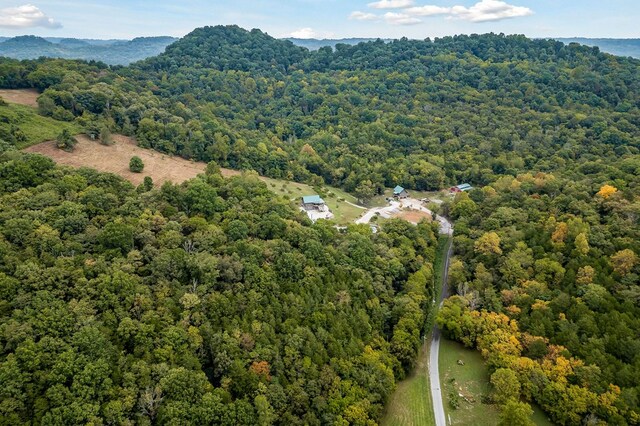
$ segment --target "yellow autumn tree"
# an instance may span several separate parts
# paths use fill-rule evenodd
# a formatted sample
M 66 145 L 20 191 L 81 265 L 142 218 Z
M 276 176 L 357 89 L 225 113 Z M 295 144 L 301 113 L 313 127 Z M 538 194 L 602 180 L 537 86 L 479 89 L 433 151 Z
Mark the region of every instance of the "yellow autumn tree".
M 621 275 L 625 275 L 629 273 L 634 266 L 638 263 L 638 257 L 635 252 L 629 249 L 625 249 L 618 252 L 611 256 L 611 261 L 614 271 Z
M 498 254 L 502 254 L 502 249 L 501 251 L 500 244 L 501 240 L 497 233 L 493 232 L 489 232 L 484 234 L 479 238 L 478 238 L 474 244 L 474 248 L 476 252 L 486 255 Z
M 609 197 L 618 191 L 617 188 L 611 185 L 606 184 L 602 186 L 596 195 L 600 196 L 605 199 Z
M 595 275 L 595 269 L 588 265 L 578 269 L 576 276 L 576 283 L 580 285 L 584 285 L 591 284 Z
M 568 225 L 564 222 L 559 222 L 556 226 L 554 231 L 551 236 L 552 243 L 555 245 L 563 245 L 566 238 L 568 234 Z

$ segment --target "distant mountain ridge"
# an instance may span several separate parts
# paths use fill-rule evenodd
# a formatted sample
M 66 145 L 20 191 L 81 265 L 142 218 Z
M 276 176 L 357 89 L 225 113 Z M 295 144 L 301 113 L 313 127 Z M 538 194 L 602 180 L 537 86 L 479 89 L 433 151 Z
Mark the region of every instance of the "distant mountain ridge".
M 557 38 L 555 39 L 567 44 L 572 43 L 577 43 L 589 46 L 597 46 L 601 51 L 619 56 L 628 56 L 636 58 L 640 58 L 640 38 L 630 39 L 596 38 L 588 38 L 576 37 L 574 38 Z
M 119 39 L 110 39 L 106 40 L 56 37 L 40 37 L 28 35 L 27 36 L 9 37 L 0 36 L 0 55 L 16 59 L 35 59 L 41 57 L 92 60 L 101 61 L 110 65 L 126 65 L 165 53 L 166 48 L 181 39 L 168 36 L 146 37 L 139 37 L 131 40 Z M 572 38 L 553 38 L 566 44 L 577 43 L 589 46 L 597 46 L 601 51 L 615 55 L 629 57 L 640 58 L 640 39 L 588 38 L 578 37 Z M 369 42 L 379 40 L 375 38 L 310 39 L 293 38 L 283 38 L 296 46 L 314 51 L 327 46 L 333 48 L 338 44 L 355 45 L 364 42 Z M 392 39 L 380 39 L 386 43 Z
M 165 48 L 177 40 L 177 38 L 167 36 L 134 38 L 133 40 L 120 40 L 116 39 L 106 40 L 63 38 L 46 38 L 28 35 L 10 38 L 0 37 L 0 55 L 16 59 L 34 59 L 45 56 L 55 58 L 92 60 L 101 61 L 110 65 L 126 65 L 164 52 Z
M 332 39 L 312 39 L 290 38 L 284 39 L 290 41 L 294 44 L 301 47 L 304 47 L 310 50 L 317 50 L 323 47 L 328 46 L 334 48 L 337 44 L 356 45 L 362 42 L 376 41 L 379 38 L 354 38 Z M 389 41 L 392 39 L 381 39 L 384 41 Z
M 601 51 L 618 56 L 640 58 L 640 39 L 593 38 L 577 37 L 572 38 L 548 38 L 555 40 L 560 41 L 566 44 L 577 43 L 588 46 L 597 46 Z M 356 45 L 361 42 L 375 41 L 378 38 L 356 38 L 334 39 L 311 39 L 285 38 L 298 46 L 305 47 L 311 50 L 317 50 L 323 47 L 328 46 L 334 48 L 338 44 Z M 386 42 L 391 41 L 391 39 L 381 39 Z

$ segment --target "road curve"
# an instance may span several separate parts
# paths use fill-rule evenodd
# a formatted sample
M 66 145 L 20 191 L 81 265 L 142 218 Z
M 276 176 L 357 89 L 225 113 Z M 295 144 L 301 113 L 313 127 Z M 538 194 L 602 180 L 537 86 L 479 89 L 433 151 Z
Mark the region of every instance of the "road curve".
M 436 426 L 446 426 L 447 424 L 444 408 L 440 379 L 439 368 L 439 359 L 440 331 L 436 325 L 434 325 L 430 346 L 429 373 L 431 393 L 435 416 Z M 449 263 L 452 251 L 452 239 L 449 237 L 448 245 L 444 261 L 442 277 L 442 286 L 440 295 L 439 306 L 441 306 L 443 301 L 448 296 L 448 275 Z

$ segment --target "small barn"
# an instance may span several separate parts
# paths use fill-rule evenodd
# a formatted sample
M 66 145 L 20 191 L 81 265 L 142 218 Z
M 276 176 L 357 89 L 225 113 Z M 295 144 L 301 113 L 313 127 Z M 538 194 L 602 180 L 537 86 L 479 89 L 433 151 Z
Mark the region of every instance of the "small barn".
M 303 196 L 301 206 L 307 211 L 311 210 L 315 210 L 323 212 L 328 211 L 328 208 L 324 200 L 318 195 L 310 195 L 308 196 Z
M 403 199 L 408 197 L 409 195 L 407 191 L 402 187 L 400 186 L 396 186 L 393 191 L 393 196 L 396 198 Z
M 470 184 L 466 183 L 464 183 L 450 188 L 450 192 L 456 193 L 469 191 L 473 189 L 473 188 Z

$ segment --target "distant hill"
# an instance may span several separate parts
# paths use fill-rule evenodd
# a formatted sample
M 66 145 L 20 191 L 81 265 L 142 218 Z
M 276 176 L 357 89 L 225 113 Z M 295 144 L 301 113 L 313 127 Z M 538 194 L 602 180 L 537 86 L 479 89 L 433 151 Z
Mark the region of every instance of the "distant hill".
M 310 50 L 317 50 L 322 47 L 329 46 L 333 48 L 338 44 L 356 45 L 362 42 L 374 41 L 378 39 L 374 38 L 355 38 L 333 39 L 310 39 L 290 38 L 286 38 L 286 40 L 290 41 L 297 46 L 304 47 Z M 384 41 L 389 41 L 388 39 L 384 39 Z
M 21 36 L 12 38 L 0 37 L 0 55 L 16 59 L 33 59 L 44 56 L 56 58 L 94 60 L 104 62 L 110 65 L 126 65 L 164 52 L 166 47 L 178 39 L 166 36 L 156 37 L 142 37 L 131 40 L 101 40 L 66 38 L 45 38 L 33 36 Z
M 582 38 L 579 37 L 575 38 L 557 38 L 555 39 L 566 44 L 573 43 L 577 43 L 589 46 L 597 46 L 601 51 L 619 56 L 640 58 L 640 39 L 629 39 L 589 38 Z
M 139 64 L 141 69 L 152 70 L 174 71 L 181 67 L 208 69 L 248 71 L 286 72 L 291 65 L 299 63 L 304 59 L 307 50 L 288 41 L 276 39 L 257 29 L 247 31 L 235 25 L 206 27 L 196 29 L 168 47 L 163 54 L 150 58 Z

